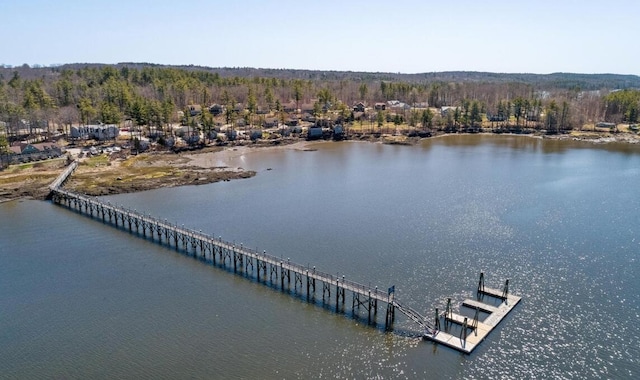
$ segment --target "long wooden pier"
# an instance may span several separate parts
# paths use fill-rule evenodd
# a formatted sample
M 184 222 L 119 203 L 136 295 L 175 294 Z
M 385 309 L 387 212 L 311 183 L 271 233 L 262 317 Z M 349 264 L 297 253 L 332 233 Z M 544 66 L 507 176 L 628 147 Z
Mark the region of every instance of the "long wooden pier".
M 50 197 L 53 202 L 93 218 L 174 248 L 207 262 L 230 269 L 235 273 L 251 274 L 260 282 L 269 282 L 283 289 L 290 288 L 293 281 L 293 290 L 304 295 L 310 300 L 321 290 L 323 303 L 334 302 L 336 311 L 344 310 L 345 302 L 350 292 L 353 314 L 359 313 L 361 306 L 367 314 L 367 323 L 375 322 L 379 304 L 386 305 L 385 328 L 392 328 L 395 318 L 396 309 L 418 324 L 424 333 L 433 333 L 433 326 L 418 312 L 399 303 L 395 298 L 395 287 L 382 288 L 368 286 L 347 279 L 320 271 L 313 267 L 301 265 L 270 254 L 228 242 L 205 233 L 147 215 L 88 196 L 62 189 L 64 183 L 77 167 L 77 162 L 73 162 L 50 186 Z
M 259 282 L 272 285 L 283 290 L 291 290 L 291 282 L 295 294 L 305 296 L 308 301 L 315 302 L 315 294 L 322 291 L 322 305 L 335 305 L 336 312 L 345 311 L 345 302 L 350 292 L 352 302 L 351 309 L 354 317 L 360 314 L 363 307 L 369 324 L 375 324 L 379 303 L 386 308 L 384 329 L 393 329 L 396 309 L 417 324 L 425 338 L 468 354 L 472 352 L 513 308 L 520 301 L 520 297 L 510 294 L 507 280 L 503 290 L 492 289 L 484 286 L 484 273 L 480 274 L 476 300 L 467 299 L 461 304 L 476 311 L 473 319 L 454 313 L 449 298 L 444 314 L 435 309 L 435 318 L 432 322 L 415 310 L 398 302 L 395 297 L 395 285 L 387 289 L 368 286 L 320 271 L 314 267 L 297 264 L 279 257 L 228 242 L 210 235 L 173 223 L 95 198 L 62 189 L 63 184 L 78 166 L 74 161 L 50 186 L 50 197 L 54 203 L 142 237 L 170 247 L 208 263 L 254 278 Z M 502 301 L 499 306 L 482 302 L 485 295 Z M 452 325 L 460 325 L 460 333 L 456 336 L 452 331 Z M 489 317 L 480 322 L 479 312 L 489 313 Z

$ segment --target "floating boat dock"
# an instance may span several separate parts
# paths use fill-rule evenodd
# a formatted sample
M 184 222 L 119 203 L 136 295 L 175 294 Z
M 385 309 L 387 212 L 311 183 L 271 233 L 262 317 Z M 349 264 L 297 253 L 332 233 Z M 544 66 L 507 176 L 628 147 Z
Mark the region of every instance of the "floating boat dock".
M 475 299 L 465 299 L 460 305 L 476 311 L 474 317 L 470 318 L 454 312 L 451 305 L 451 299 L 447 299 L 447 305 L 444 313 L 440 314 L 436 308 L 435 330 L 427 331 L 424 338 L 467 354 L 471 353 L 489 334 L 515 307 L 520 302 L 521 297 L 509 293 L 509 280 L 506 281 L 502 290 L 486 287 L 484 283 L 484 273 L 481 272 Z M 480 312 L 489 314 L 485 319 L 479 320 Z M 498 305 L 487 303 L 490 299 L 494 301 L 500 301 Z M 457 325 L 460 329 L 454 329 L 452 325 Z M 453 334 L 453 330 L 460 331 Z

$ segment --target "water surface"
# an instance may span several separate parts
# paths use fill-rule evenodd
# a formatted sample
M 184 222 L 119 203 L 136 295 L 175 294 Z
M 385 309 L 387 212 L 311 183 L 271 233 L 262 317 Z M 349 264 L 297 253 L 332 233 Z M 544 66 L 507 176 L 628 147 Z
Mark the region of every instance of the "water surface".
M 392 146 L 364 143 L 320 143 L 315 151 L 274 150 L 240 156 L 229 164 L 259 171 L 250 179 L 113 196 L 105 199 L 249 246 L 373 286 L 396 286 L 398 299 L 429 316 L 451 296 L 455 305 L 472 294 L 480 270 L 486 273 L 488 286 L 498 287 L 509 277 L 511 291 L 523 297 L 522 302 L 472 355 L 467 356 L 420 339 L 418 327 L 400 316 L 393 334 L 341 314 L 216 268 L 51 204 L 37 201 L 12 202 L 0 205 L 0 373 L 7 378 L 137 378 L 141 377 L 252 378 L 634 378 L 640 375 L 637 320 L 640 316 L 639 221 L 640 147 L 624 145 L 601 146 L 510 136 L 456 136 L 427 140 L 417 146 Z M 384 310 L 376 318 L 384 323 Z

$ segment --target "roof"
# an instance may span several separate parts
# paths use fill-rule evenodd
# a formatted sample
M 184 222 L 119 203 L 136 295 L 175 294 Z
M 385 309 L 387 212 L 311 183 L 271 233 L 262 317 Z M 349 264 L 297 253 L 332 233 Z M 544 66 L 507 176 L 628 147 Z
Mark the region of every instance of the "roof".
M 304 103 L 306 104 L 302 104 L 301 107 L 300 107 L 303 112 L 305 111 L 309 111 L 309 110 L 313 111 L 314 109 L 314 104 L 310 103 Z
M 58 150 L 62 149 L 55 143 L 40 143 L 32 144 L 24 142 L 20 142 L 12 145 L 9 148 L 10 151 L 15 154 L 23 154 L 27 150 L 34 150 L 38 152 L 48 151 L 53 150 Z

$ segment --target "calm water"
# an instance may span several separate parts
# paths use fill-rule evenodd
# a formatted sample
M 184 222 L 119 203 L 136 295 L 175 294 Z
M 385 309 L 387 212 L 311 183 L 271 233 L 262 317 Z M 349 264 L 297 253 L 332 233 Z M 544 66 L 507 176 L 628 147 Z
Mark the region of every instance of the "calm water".
M 599 146 L 516 137 L 460 136 L 431 140 L 414 147 L 356 143 L 320 144 L 317 151 L 270 151 L 242 156 L 233 165 L 259 171 L 255 178 L 209 185 L 158 190 L 107 199 L 203 231 L 367 284 L 384 288 L 395 284 L 400 301 L 431 316 L 451 296 L 456 306 L 473 292 L 479 271 L 486 272 L 488 286 L 498 287 L 509 277 L 511 290 L 524 300 L 472 355 L 466 356 L 420 339 L 416 325 L 399 316 L 394 334 L 356 320 L 221 270 L 51 204 L 35 200 L 0 204 L 0 378 L 568 378 L 638 378 L 640 374 L 640 262 L 640 195 L 640 146 Z M 380 311 L 377 322 L 384 323 L 384 310 Z

